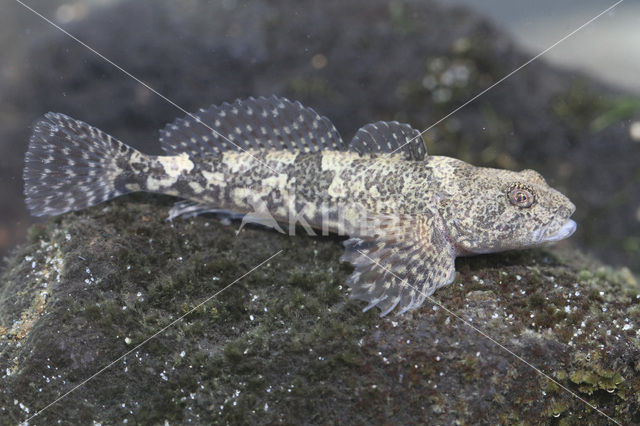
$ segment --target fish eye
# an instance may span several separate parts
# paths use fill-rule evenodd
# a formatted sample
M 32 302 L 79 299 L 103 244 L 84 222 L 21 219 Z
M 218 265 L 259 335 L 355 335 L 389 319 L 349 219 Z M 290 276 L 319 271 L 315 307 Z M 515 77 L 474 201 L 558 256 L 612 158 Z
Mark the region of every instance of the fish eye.
M 519 186 L 514 186 L 509 190 L 508 195 L 509 201 L 514 205 L 521 208 L 527 208 L 534 204 L 535 199 L 534 195 L 532 191 L 526 188 Z

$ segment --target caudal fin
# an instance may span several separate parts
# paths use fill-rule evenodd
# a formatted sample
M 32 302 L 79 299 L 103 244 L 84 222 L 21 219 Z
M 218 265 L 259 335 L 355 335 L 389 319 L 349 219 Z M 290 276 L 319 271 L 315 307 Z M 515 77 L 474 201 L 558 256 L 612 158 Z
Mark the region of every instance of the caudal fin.
M 127 192 L 123 187 L 116 188 L 116 179 L 123 171 L 128 159 L 135 150 L 96 128 L 62 114 L 49 112 L 36 123 L 25 159 L 24 175 L 26 203 L 33 216 L 56 215 L 69 211 L 82 209 L 99 203 Z

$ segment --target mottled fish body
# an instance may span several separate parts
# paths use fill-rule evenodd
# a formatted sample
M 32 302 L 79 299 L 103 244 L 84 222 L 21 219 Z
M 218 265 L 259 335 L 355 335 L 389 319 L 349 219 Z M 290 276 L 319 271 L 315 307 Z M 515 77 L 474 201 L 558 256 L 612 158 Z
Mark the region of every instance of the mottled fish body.
M 362 127 L 350 143 L 346 145 L 330 121 L 298 103 L 280 97 L 246 99 L 209 108 L 175 121 L 162 129 L 160 141 L 167 156 L 147 156 L 93 127 L 61 114 L 49 113 L 36 124 L 26 157 L 24 176 L 26 201 L 33 215 L 53 215 L 85 208 L 126 193 L 143 191 L 173 195 L 186 199 L 171 210 L 171 217 L 210 211 L 227 211 L 245 215 L 243 220 L 262 223 L 280 230 L 283 223 L 292 233 L 298 224 L 310 233 L 331 232 L 349 235 L 343 259 L 356 267 L 348 281 L 353 297 L 370 302 L 365 310 L 377 305 L 385 315 L 396 307 L 400 313 L 417 307 L 437 288 L 454 281 L 456 256 L 528 247 L 569 237 L 575 229 L 575 222 L 569 219 L 575 208 L 567 198 L 546 184 L 543 178 L 531 169 L 520 172 L 476 167 L 450 157 L 428 156 L 420 133 L 406 124 L 394 122 L 375 122 Z

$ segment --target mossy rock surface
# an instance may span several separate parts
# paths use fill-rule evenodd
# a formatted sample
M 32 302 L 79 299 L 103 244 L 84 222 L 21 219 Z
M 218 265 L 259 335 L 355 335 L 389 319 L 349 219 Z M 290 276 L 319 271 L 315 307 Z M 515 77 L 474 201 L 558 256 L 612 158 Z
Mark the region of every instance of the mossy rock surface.
M 605 424 L 604 417 L 460 320 L 468 322 L 621 423 L 640 422 L 640 288 L 628 271 L 604 267 L 570 249 L 537 249 L 457 260 L 458 275 L 453 285 L 440 289 L 422 308 L 405 315 L 379 318 L 377 311 L 361 312 L 364 303 L 350 300 L 344 281 L 353 268 L 338 261 L 343 249 L 339 238 L 288 236 L 266 229 L 248 226 L 236 236 L 239 221 L 226 226 L 216 215 L 165 221 L 173 199 L 134 194 L 79 213 L 67 214 L 31 228 L 29 240 L 14 254 L 2 278 L 0 290 L 0 402 L 2 423 L 19 423 L 80 384 L 78 388 L 31 420 L 29 424 L 54 424 L 59 421 L 114 423 L 258 423 L 437 423 Z M 281 250 L 280 254 L 247 275 L 248 271 Z

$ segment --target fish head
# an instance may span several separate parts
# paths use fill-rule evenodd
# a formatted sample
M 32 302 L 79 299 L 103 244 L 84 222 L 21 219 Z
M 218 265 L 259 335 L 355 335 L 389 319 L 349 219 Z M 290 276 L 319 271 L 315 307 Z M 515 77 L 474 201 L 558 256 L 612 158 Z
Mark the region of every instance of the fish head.
M 575 210 L 575 205 L 564 195 L 548 185 L 540 174 L 532 170 L 525 170 L 518 172 L 487 168 L 479 168 L 467 165 L 459 170 L 453 185 L 453 190 L 440 197 L 439 207 L 451 240 L 460 255 L 486 253 L 525 248 L 559 241 L 572 235 L 576 228 L 576 223 L 570 219 Z

